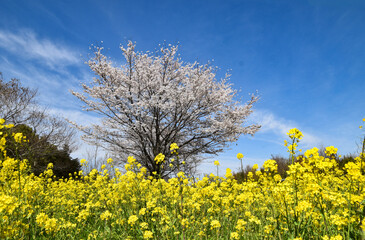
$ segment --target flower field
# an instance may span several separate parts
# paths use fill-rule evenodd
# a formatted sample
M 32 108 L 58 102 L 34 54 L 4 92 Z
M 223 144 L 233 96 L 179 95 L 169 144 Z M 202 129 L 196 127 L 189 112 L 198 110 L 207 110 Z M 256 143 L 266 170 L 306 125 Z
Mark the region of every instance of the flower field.
M 277 163 L 273 160 L 267 160 L 260 170 L 250 173 L 246 182 L 238 183 L 228 168 L 224 177 L 219 177 L 212 174 L 201 179 L 191 178 L 180 172 L 168 181 L 147 175 L 147 171 L 132 157 L 129 157 L 125 173 L 114 167 L 111 158 L 107 162 L 113 172 L 104 169 L 100 171 L 94 169 L 87 176 L 80 172 L 67 179 L 55 179 L 52 172 L 52 163 L 41 176 L 29 175 L 27 161 L 9 158 L 4 151 L 5 137 L 0 140 L 0 149 L 2 153 L 0 164 L 0 239 L 166 239 L 351 239 L 361 239 L 365 237 L 365 207 L 365 154 L 361 153 L 354 161 L 348 163 L 341 169 L 334 158 L 338 150 L 333 147 L 326 147 L 326 157 L 319 155 L 317 147 L 306 151 L 302 155 L 297 157 L 297 148 L 302 135 L 296 128 L 288 132 L 289 140 L 285 144 L 292 159 L 287 178 L 283 179 L 277 172 Z M 21 134 L 14 134 L 16 142 L 24 141 Z M 0 128 L 10 128 L 3 121 Z M 160 155 L 155 161 L 164 161 Z M 238 154 L 237 158 L 243 158 L 242 154 Z M 177 144 L 172 149 L 176 152 Z

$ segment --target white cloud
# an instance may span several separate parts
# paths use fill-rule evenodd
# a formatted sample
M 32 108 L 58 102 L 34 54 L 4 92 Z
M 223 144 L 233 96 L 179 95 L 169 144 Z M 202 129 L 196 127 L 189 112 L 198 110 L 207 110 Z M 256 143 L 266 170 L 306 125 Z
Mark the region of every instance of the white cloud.
M 290 129 L 295 128 L 299 129 L 303 134 L 303 138 L 300 143 L 307 147 L 312 147 L 321 145 L 324 141 L 317 136 L 316 136 L 301 128 L 299 124 L 291 120 L 281 118 L 276 116 L 269 111 L 265 110 L 255 110 L 250 117 L 256 122 L 262 126 L 259 133 L 270 133 L 274 134 L 281 139 L 287 139 L 287 133 Z M 269 142 L 273 140 L 268 139 Z M 279 143 L 282 144 L 282 141 Z
M 92 124 L 100 123 L 101 122 L 101 118 L 93 116 L 89 113 L 81 110 L 80 111 L 76 110 L 67 110 L 59 108 L 47 108 L 48 112 L 52 114 L 57 116 L 61 116 L 80 125 L 84 126 L 88 126 Z
M 75 53 L 75 51 L 64 45 L 60 43 L 54 42 L 48 39 L 42 39 L 38 38 L 34 32 L 30 30 L 23 30 L 13 33 L 8 31 L 0 30 L 0 47 L 18 56 L 29 59 L 33 59 L 38 60 L 47 65 L 51 67 L 54 67 L 60 64 L 63 65 L 79 64 L 81 62 L 79 55 Z
M 28 61 L 24 60 L 18 61 L 6 56 L 0 56 L 0 72 L 2 72 L 5 80 L 15 78 L 19 79 L 22 85 L 34 89 L 38 89 L 38 95 L 37 99 L 40 105 L 68 109 L 78 107 L 79 105 L 81 110 L 81 102 L 69 92 L 70 89 L 81 92 L 82 90 L 80 83 L 83 82 L 87 82 L 93 77 L 87 70 L 87 68 L 83 68 L 84 65 L 72 69 L 72 71 L 67 68 L 58 68 L 53 71 L 49 71 L 49 68 L 40 66 L 32 61 Z

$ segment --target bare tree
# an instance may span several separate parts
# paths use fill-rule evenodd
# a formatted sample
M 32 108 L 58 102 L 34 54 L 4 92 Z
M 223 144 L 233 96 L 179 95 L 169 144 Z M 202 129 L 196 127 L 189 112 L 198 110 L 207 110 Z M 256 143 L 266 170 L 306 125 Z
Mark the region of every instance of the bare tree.
M 41 137 L 42 141 L 48 142 L 61 148 L 66 149 L 69 153 L 77 149 L 76 136 L 76 130 L 70 126 L 68 122 L 61 117 L 48 114 L 46 108 L 41 107 L 36 100 L 37 94 L 37 90 L 22 86 L 19 80 L 14 78 L 7 82 L 5 82 L 0 71 L 0 108 L 1 118 L 5 119 L 7 123 L 11 123 L 17 126 L 18 125 L 24 124 L 32 128 L 35 133 Z M 42 143 L 38 146 L 42 149 Z M 34 144 L 33 149 L 38 148 Z
M 95 54 L 87 63 L 96 76 L 91 83 L 82 85 L 84 93 L 70 91 L 85 104 L 84 110 L 98 112 L 103 118 L 102 125 L 94 124 L 88 127 L 73 124 L 85 133 L 83 139 L 92 144 L 97 140 L 102 142 L 104 148 L 111 152 L 119 161 L 126 161 L 128 155 L 132 155 L 152 173 L 156 172 L 161 176 L 165 176 L 181 167 L 184 160 L 186 166 L 193 166 L 199 162 L 203 154 L 216 154 L 222 151 L 229 143 L 237 140 L 241 134 L 253 134 L 261 127 L 257 125 L 245 126 L 246 118 L 250 115 L 253 104 L 258 100 L 257 96 L 252 95 L 250 100 L 244 105 L 234 100 L 236 93 L 228 82 L 228 73 L 221 81 L 216 80 L 215 68 L 197 63 L 184 63 L 176 54 L 177 46 L 162 47 L 154 53 L 148 52 L 144 53 L 135 51 L 135 45 L 129 41 L 127 48 L 121 47 L 126 63 L 120 67 L 116 67 L 102 53 L 103 47 L 95 47 Z M 169 145 L 176 142 L 179 146 L 179 161 L 170 162 L 171 155 Z M 155 156 L 162 152 L 166 157 L 164 162 L 156 163 Z M 170 164 L 174 164 L 174 168 L 169 168 Z
M 37 91 L 21 86 L 19 80 L 14 78 L 8 82 L 4 82 L 3 77 L 1 72 L 0 74 L 0 111 L 3 119 L 16 125 L 30 120 L 33 116 L 30 114 L 24 114 L 24 110 L 29 110 L 29 108 L 35 104 L 35 98 L 37 94 Z

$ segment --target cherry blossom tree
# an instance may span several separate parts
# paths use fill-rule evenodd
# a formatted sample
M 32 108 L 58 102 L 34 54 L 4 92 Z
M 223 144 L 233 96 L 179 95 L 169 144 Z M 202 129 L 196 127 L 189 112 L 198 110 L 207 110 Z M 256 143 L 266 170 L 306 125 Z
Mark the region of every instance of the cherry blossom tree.
M 119 161 L 126 162 L 127 156 L 132 155 L 151 173 L 161 176 L 165 176 L 174 171 L 192 169 L 207 155 L 220 153 L 231 143 L 236 141 L 243 133 L 252 135 L 261 127 L 255 124 L 247 125 L 246 119 L 252 112 L 252 107 L 259 98 L 253 94 L 247 103 L 243 105 L 234 99 L 237 93 L 228 82 L 229 78 L 228 74 L 221 80 L 216 80 L 216 69 L 209 65 L 202 65 L 196 62 L 192 63 L 183 62 L 177 54 L 177 46 L 163 46 L 154 52 L 139 52 L 135 50 L 135 44 L 129 42 L 127 47 L 121 47 L 125 60 L 122 66 L 118 67 L 102 53 L 103 47 L 94 47 L 94 54 L 87 63 L 96 76 L 92 82 L 82 84 L 83 92 L 70 91 L 84 103 L 84 110 L 96 112 L 102 116 L 102 125 L 94 124 L 90 126 L 82 126 L 72 123 L 84 133 L 83 139 L 89 143 L 94 144 L 101 142 L 103 147 L 111 153 Z M 174 142 L 179 146 L 178 158 L 170 153 L 170 146 Z M 164 161 L 155 161 L 155 157 L 160 153 L 165 155 Z

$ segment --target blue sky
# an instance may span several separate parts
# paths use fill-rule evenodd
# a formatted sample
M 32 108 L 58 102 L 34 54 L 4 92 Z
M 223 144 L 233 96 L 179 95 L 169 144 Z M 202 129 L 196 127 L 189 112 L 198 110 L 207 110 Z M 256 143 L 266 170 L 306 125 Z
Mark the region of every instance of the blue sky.
M 140 1 L 36 1 L 2 0 L 0 11 L 0 69 L 5 79 L 20 78 L 24 85 L 39 89 L 39 101 L 51 111 L 81 123 L 87 124 L 95 121 L 98 116 L 81 112 L 81 103 L 69 93 L 69 89 L 79 90 L 79 82 L 89 82 L 93 75 L 84 63 L 90 53 L 90 44 L 103 45 L 106 49 L 106 54 L 116 61 L 122 61 L 119 45 L 131 40 L 137 42 L 137 49 L 141 51 L 153 50 L 163 43 L 179 44 L 179 52 L 184 61 L 197 61 L 204 63 L 214 60 L 212 64 L 219 67 L 218 78 L 228 71 L 232 74 L 231 81 L 244 100 L 248 100 L 249 94 L 258 91 L 261 98 L 256 105 L 250 120 L 262 124 L 262 130 L 253 137 L 243 136 L 226 152 L 209 160 L 199 168 L 201 172 L 214 171 L 213 160 L 218 159 L 223 169 L 228 167 L 235 171 L 241 166 L 235 156 L 239 152 L 243 152 L 245 164 L 262 163 L 273 154 L 287 155 L 283 142 L 288 137 L 284 134 L 291 128 L 295 127 L 303 131 L 304 138 L 300 146 L 304 149 L 333 145 L 339 148 L 339 154 L 356 153 L 362 132 L 358 128 L 365 113 L 365 2 L 352 0 L 319 0 L 305 1 L 293 0 L 197 1 Z M 81 158 L 85 154 L 86 147 L 82 147 L 74 156 Z

